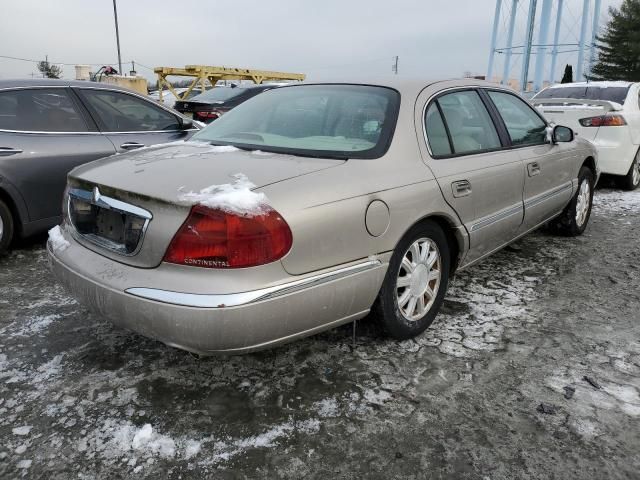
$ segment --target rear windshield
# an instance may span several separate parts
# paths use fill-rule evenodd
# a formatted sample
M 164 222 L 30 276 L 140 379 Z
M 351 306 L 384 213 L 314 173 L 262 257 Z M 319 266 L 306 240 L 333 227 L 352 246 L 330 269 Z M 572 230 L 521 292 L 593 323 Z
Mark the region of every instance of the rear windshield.
M 217 103 L 215 102 L 223 103 L 235 97 L 237 97 L 247 92 L 248 89 L 243 88 L 221 87 L 216 87 L 212 89 L 191 98 L 191 100 L 195 102 L 212 103 Z
M 330 158 L 378 158 L 386 152 L 395 126 L 399 105 L 399 93 L 389 88 L 359 85 L 300 85 L 269 90 L 248 100 L 221 117 L 194 136 L 194 140 L 210 142 L 217 145 L 232 145 L 243 148 L 306 156 Z
M 563 87 L 549 88 L 539 93 L 535 98 L 536 100 L 548 98 L 566 98 L 579 99 L 600 100 L 616 102 L 620 104 L 624 104 L 630 86 L 614 86 L 609 87 L 587 86 L 581 86 L 579 87 Z

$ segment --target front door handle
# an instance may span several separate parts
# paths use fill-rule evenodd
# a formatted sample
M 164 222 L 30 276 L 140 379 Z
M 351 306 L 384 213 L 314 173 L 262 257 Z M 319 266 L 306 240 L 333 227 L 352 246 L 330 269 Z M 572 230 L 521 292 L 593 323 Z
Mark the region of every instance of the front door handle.
M 24 151 L 20 149 L 16 149 L 9 147 L 0 147 L 0 156 L 8 156 L 18 154 L 23 152 Z
M 470 195 L 472 192 L 470 181 L 466 180 L 456 181 L 452 182 L 452 191 L 454 197 L 458 198 Z
M 127 150 L 131 150 L 139 148 L 145 147 L 145 145 L 140 143 L 134 142 L 126 142 L 121 145 L 120 144 L 120 148 Z
M 541 171 L 540 165 L 536 162 L 532 162 L 527 165 L 528 175 L 531 177 L 538 175 Z

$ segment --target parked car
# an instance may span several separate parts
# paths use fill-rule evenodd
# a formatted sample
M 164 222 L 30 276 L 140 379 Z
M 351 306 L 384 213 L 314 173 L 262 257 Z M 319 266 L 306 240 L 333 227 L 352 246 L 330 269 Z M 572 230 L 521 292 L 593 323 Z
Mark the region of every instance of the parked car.
M 209 123 L 216 119 L 233 108 L 260 93 L 277 87 L 279 85 L 267 84 L 262 84 L 258 85 L 245 85 L 225 87 L 219 86 L 186 100 L 175 101 L 175 109 L 181 113 L 192 118 L 197 121 Z
M 6 251 L 15 235 L 25 237 L 48 229 L 61 222 L 61 204 L 67 173 L 76 166 L 96 159 L 150 145 L 189 138 L 197 129 L 191 120 L 131 91 L 112 85 L 91 82 L 35 79 L 31 80 L 0 80 L 0 253 Z
M 115 323 L 174 346 L 201 354 L 246 352 L 269 347 L 362 318 L 372 311 L 393 338 L 406 339 L 422 333 L 435 319 L 453 273 L 475 263 L 547 222 L 562 235 L 581 235 L 590 217 L 594 185 L 599 175 L 594 147 L 562 125 L 550 129 L 544 118 L 517 94 L 488 83 L 470 79 L 427 83 L 397 79 L 363 84 L 307 84 L 278 88 L 254 97 L 196 134 L 191 141 L 127 154 L 76 168 L 69 176 L 63 227 L 52 230 L 48 246 L 52 267 L 57 276 L 78 299 Z
M 640 83 L 618 82 L 591 82 L 587 83 L 571 83 L 554 85 L 541 91 L 532 99 L 532 103 L 551 121 L 569 126 L 582 137 L 593 142 L 597 148 L 600 168 L 604 174 L 615 175 L 620 186 L 627 190 L 635 190 L 640 183 Z

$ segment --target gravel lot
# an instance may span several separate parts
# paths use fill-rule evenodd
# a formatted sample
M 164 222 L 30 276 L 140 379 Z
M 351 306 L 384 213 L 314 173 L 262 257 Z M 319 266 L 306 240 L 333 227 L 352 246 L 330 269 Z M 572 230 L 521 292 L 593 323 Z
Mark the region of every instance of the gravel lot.
M 417 339 L 400 343 L 384 339 L 366 320 L 358 324 L 355 346 L 350 325 L 271 351 L 246 356 L 198 358 L 115 327 L 86 311 L 59 287 L 47 269 L 44 239 L 33 240 L 0 261 L 0 478 L 329 478 L 582 479 L 640 479 L 640 262 L 639 257 L 640 193 L 598 190 L 590 227 L 584 236 L 570 240 L 538 232 L 455 278 L 443 311 L 431 329 Z

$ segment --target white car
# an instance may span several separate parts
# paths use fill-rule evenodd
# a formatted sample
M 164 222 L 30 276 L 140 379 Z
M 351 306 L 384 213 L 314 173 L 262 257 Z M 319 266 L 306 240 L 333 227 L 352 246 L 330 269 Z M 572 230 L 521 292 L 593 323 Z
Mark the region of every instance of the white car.
M 617 176 L 621 187 L 628 190 L 635 190 L 640 183 L 640 83 L 616 82 L 590 82 L 559 84 L 548 87 L 537 94 L 531 101 L 544 115 L 550 122 L 571 127 L 580 136 L 593 142 L 598 152 L 598 162 L 602 173 Z

